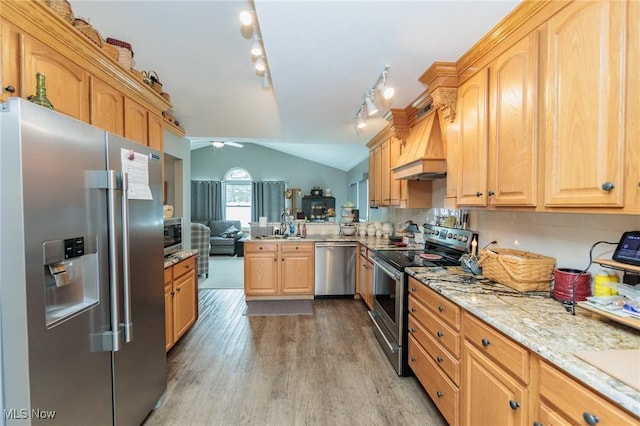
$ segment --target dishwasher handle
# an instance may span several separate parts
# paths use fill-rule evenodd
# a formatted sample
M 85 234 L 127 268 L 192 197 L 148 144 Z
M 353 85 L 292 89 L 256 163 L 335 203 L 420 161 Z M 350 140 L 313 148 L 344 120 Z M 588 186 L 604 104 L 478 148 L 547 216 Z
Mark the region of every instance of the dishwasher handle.
M 316 242 L 315 245 L 316 248 L 330 247 L 357 247 L 357 243 L 353 242 Z

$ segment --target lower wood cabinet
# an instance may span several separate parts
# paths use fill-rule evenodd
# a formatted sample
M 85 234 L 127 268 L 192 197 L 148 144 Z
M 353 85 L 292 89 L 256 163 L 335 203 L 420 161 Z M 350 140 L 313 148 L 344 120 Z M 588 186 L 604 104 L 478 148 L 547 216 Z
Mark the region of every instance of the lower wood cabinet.
M 408 283 L 409 293 L 408 302 L 409 316 L 408 320 L 409 340 L 409 366 L 449 424 L 454 425 L 460 425 L 460 392 L 461 370 L 460 364 L 461 344 L 461 336 L 460 332 L 461 322 L 461 309 L 457 306 L 411 276 Z
M 177 263 L 165 269 L 164 277 L 165 291 L 165 313 L 166 347 L 167 351 L 182 337 L 195 322 L 198 316 L 197 303 L 197 281 L 195 272 L 196 262 L 195 255 Z
M 563 425 L 567 424 L 602 425 L 630 425 L 639 423 L 638 419 L 628 415 L 614 405 L 578 382 L 544 361 L 540 361 L 540 406 L 533 424 L 540 425 Z
M 295 298 L 302 297 L 306 298 L 314 296 L 314 244 L 310 242 L 271 242 L 245 241 L 244 246 L 244 292 L 248 299 L 261 297 L 270 298 L 284 297 Z
M 358 291 L 360 295 L 369 309 L 373 309 L 373 263 L 368 257 L 368 249 L 362 245 L 360 248 L 358 282 Z

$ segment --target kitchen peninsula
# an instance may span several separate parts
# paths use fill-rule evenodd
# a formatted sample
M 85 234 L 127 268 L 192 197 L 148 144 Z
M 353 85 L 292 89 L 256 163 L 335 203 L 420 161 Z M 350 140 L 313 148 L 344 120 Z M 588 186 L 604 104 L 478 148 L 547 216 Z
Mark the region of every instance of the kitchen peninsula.
M 487 416 L 517 424 L 545 423 L 549 416 L 558 416 L 569 422 L 584 403 L 580 416 L 589 411 L 603 419 L 614 419 L 613 424 L 632 424 L 640 421 L 640 390 L 583 360 L 576 354 L 592 351 L 630 351 L 640 349 L 640 331 L 613 322 L 607 323 L 592 317 L 589 312 L 578 309 L 575 316 L 570 314 L 561 303 L 550 297 L 548 293 L 523 293 L 463 271 L 458 267 L 411 267 L 407 269 L 410 278 L 410 299 L 423 306 L 436 306 L 432 315 L 437 316 L 439 306 L 451 306 L 458 310 L 459 327 L 454 345 L 458 354 L 456 381 L 437 369 L 443 358 L 423 349 L 424 359 L 414 356 L 420 337 L 420 327 L 410 328 L 409 365 L 450 424 L 466 424 L 471 416 L 476 420 Z M 269 268 L 277 268 L 282 262 L 275 262 L 277 250 L 312 255 L 314 241 L 356 241 L 365 250 L 386 249 L 396 247 L 387 238 L 320 236 L 300 240 L 255 240 L 251 243 L 269 263 Z M 433 387 L 432 377 L 441 375 L 441 383 L 449 383 L 455 392 L 452 407 L 442 407 L 451 397 L 451 393 Z M 426 302 L 413 296 L 412 290 L 418 286 L 428 290 Z M 484 355 L 481 340 L 474 341 L 487 333 L 490 349 Z M 364 299 L 364 277 L 359 274 L 358 291 Z M 486 388 L 487 384 L 497 387 L 485 392 L 470 392 L 469 389 Z M 491 376 L 483 376 L 489 366 L 496 367 Z M 423 382 L 420 371 L 428 371 L 427 385 Z M 437 350 L 440 344 L 434 330 L 432 339 Z M 426 370 L 415 362 L 431 362 Z M 480 384 L 475 382 L 480 377 L 489 380 Z M 512 389 L 518 397 L 507 398 Z M 434 305 L 434 301 L 445 300 L 446 304 Z M 313 296 L 312 287 L 308 292 L 307 299 Z M 484 407 L 484 412 L 477 412 L 478 407 Z M 454 414 L 447 416 L 447 410 Z

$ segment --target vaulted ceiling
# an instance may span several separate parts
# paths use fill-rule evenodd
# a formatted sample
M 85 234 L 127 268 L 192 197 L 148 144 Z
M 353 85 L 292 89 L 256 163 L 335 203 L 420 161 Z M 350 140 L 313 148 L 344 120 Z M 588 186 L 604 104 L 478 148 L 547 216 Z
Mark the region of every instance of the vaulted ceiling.
M 434 61 L 455 61 L 517 5 L 517 1 L 348 0 L 344 1 L 271 0 L 239 1 L 232 0 L 170 1 L 129 0 L 121 1 L 71 0 L 75 15 L 89 20 L 104 37 L 113 37 L 133 44 L 135 69 L 156 72 L 170 96 L 176 116 L 191 142 L 191 149 L 213 149 L 209 141 L 216 140 L 259 144 L 347 171 L 367 157 L 366 143 L 387 124 L 381 115 L 390 108 L 404 108 L 426 89 L 417 79 Z M 354 128 L 354 117 L 364 95 L 386 64 L 390 64 L 389 81 L 397 90 L 391 102 L 378 103 L 381 113 L 367 119 L 367 127 L 358 135 Z M 265 90 L 255 72 L 250 52 L 252 34 L 242 30 L 238 17 L 241 10 L 255 8 L 272 80 L 271 88 Z M 242 149 L 226 146 L 222 149 Z

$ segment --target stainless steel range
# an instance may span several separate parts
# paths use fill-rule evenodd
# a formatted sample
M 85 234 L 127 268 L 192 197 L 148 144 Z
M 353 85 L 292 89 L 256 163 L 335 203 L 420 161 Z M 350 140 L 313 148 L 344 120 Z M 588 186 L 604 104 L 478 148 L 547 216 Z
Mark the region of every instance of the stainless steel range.
M 405 271 L 406 267 L 415 266 L 440 267 L 445 266 L 460 266 L 459 260 L 462 255 L 469 252 L 472 240 L 478 238 L 474 232 L 469 230 L 456 229 L 424 224 L 425 249 L 392 249 L 374 250 L 374 254 L 371 258 L 374 264 L 374 296 L 373 309 L 369 313 L 373 321 L 375 335 L 395 369 L 400 376 L 406 376 L 411 374 L 408 366 L 407 351 L 407 341 L 408 337 L 407 328 L 408 314 L 407 310 L 408 294 L 408 275 Z

